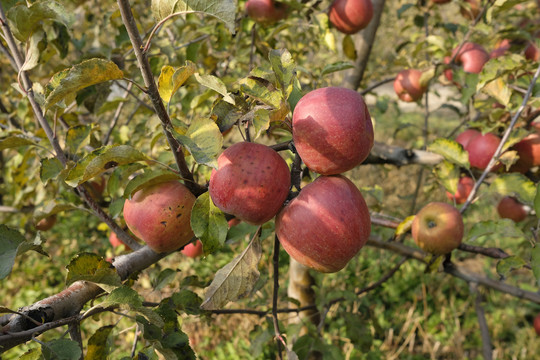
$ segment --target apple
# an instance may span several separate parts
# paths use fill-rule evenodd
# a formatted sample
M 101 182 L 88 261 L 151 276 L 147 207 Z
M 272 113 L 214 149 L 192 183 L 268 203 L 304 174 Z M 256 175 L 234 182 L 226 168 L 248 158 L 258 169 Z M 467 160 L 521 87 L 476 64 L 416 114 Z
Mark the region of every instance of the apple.
M 329 16 L 329 20 L 334 27 L 339 31 L 346 34 L 353 34 L 365 28 L 369 24 L 373 17 L 373 6 L 371 0 L 334 0 L 330 7 L 328 15 Z
M 532 42 L 529 42 L 528 45 L 525 50 L 524 54 L 526 59 L 537 62 L 540 58 L 540 51 L 536 45 Z
M 503 39 L 499 41 L 498 41 L 495 47 L 491 52 L 490 54 L 490 58 L 497 58 L 503 56 L 509 50 L 510 50 L 512 44 L 510 39 Z
M 490 58 L 489 54 L 487 52 L 481 45 L 471 42 L 465 42 L 461 48 L 458 53 L 458 46 L 453 50 L 452 57 L 456 56 L 456 63 L 462 65 L 464 71 L 470 73 L 480 73 L 484 65 Z
M 149 248 L 158 253 L 168 252 L 176 250 L 190 241 L 194 235 L 190 225 L 191 211 L 196 198 L 185 185 L 177 181 L 169 181 L 148 186 L 136 192 L 131 199 L 126 200 L 123 211 L 126 224 L 133 234 L 145 242 Z
M 344 268 L 365 244 L 369 237 L 371 228 L 369 211 L 361 193 L 351 181 L 342 175 L 321 176 L 301 190 L 298 196 L 290 201 L 280 212 L 276 218 L 276 233 L 286 252 L 298 262 L 308 267 L 324 273 L 336 272 Z
M 126 249 L 127 250 L 131 250 L 131 248 L 123 243 L 118 237 L 115 232 L 111 232 L 109 236 L 109 241 L 111 245 L 115 248 L 121 245 L 124 245 Z
M 447 191 L 446 194 L 449 200 L 454 201 L 458 204 L 465 203 L 469 195 L 474 187 L 475 182 L 472 178 L 465 176 L 459 179 L 456 193 L 452 194 Z
M 526 219 L 528 215 L 528 212 L 524 205 L 515 198 L 508 196 L 504 196 L 499 202 L 497 206 L 497 211 L 500 217 L 510 219 L 516 222 L 520 222 Z
M 534 319 L 533 324 L 536 334 L 540 336 L 540 314 L 538 314 Z
M 339 87 L 327 87 L 313 90 L 302 97 L 295 107 L 292 122 L 292 130 L 294 143 L 298 153 L 307 167 L 311 170 L 323 175 L 340 174 L 355 167 L 364 161 L 368 155 L 373 145 L 374 136 L 371 118 L 364 100 L 360 94 L 353 90 Z
M 443 255 L 449 253 L 460 245 L 464 234 L 464 226 L 461 214 L 454 206 L 440 202 L 431 202 L 422 208 L 416 215 L 412 223 L 412 236 L 418 246 L 425 251 L 437 255 Z
M 233 145 L 225 150 L 218 158 L 218 168 L 212 170 L 209 185 L 209 194 L 214 204 L 223 211 L 249 223 L 255 225 L 263 224 L 274 217 L 281 208 L 289 193 L 290 183 L 290 174 L 288 165 L 278 153 L 265 145 L 247 142 L 241 142 Z
M 481 134 L 478 130 L 472 129 L 467 129 L 459 134 L 456 138 L 455 141 L 462 145 L 465 150 L 467 150 L 467 147 L 471 140 Z
M 203 245 L 202 243 L 198 238 L 195 243 L 192 242 L 185 245 L 184 249 L 181 250 L 181 253 L 188 257 L 193 258 L 200 257 L 203 253 Z
M 245 4 L 245 9 L 249 17 L 258 23 L 265 25 L 270 25 L 277 22 L 287 17 L 287 8 L 285 4 L 279 3 L 272 0 L 248 0 Z
M 408 102 L 413 102 L 421 99 L 427 88 L 424 84 L 424 86 L 421 85 L 420 80 L 422 73 L 420 70 L 414 69 L 407 69 L 399 72 L 393 84 L 395 92 L 401 100 Z
M 56 215 L 51 215 L 49 216 L 44 218 L 38 221 L 36 225 L 35 226 L 36 229 L 40 231 L 45 231 L 49 230 L 54 226 L 57 221 L 57 219 Z
M 460 12 L 462 16 L 469 20 L 475 20 L 480 13 L 481 9 L 481 7 L 480 0 L 465 0 L 466 4 L 462 5 L 460 5 Z
M 467 145 L 467 149 L 469 156 L 469 161 L 471 166 L 478 169 L 483 170 L 485 169 L 493 156 L 496 150 L 500 143 L 500 139 L 497 135 L 490 133 L 482 134 L 472 138 Z M 496 170 L 499 166 L 494 166 L 492 170 Z
M 531 133 L 519 142 L 513 146 L 513 149 L 516 150 L 519 157 L 518 161 L 514 165 L 514 170 L 524 173 L 534 166 L 540 166 L 540 134 L 536 133 Z

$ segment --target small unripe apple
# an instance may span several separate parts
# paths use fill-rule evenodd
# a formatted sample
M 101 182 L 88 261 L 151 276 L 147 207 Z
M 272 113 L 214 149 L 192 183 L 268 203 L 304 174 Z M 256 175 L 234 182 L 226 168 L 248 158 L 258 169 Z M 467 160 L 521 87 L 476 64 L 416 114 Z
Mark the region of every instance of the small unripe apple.
M 324 273 L 336 272 L 342 269 L 358 252 L 366 244 L 371 230 L 369 210 L 360 192 L 352 182 L 342 175 L 335 176 L 321 176 L 301 190 L 298 196 L 289 202 L 276 217 L 276 234 L 287 253 L 298 262 L 308 267 Z
M 480 0 L 465 0 L 466 4 L 462 6 L 460 6 L 460 12 L 462 16 L 471 21 L 475 20 L 480 13 L 481 7 Z
M 465 203 L 469 195 L 474 187 L 475 182 L 472 178 L 465 176 L 459 179 L 456 193 L 452 194 L 447 191 L 446 194 L 448 199 L 457 203 L 455 204 L 460 204 Z
M 158 253 L 168 252 L 176 250 L 191 240 L 194 235 L 190 225 L 191 211 L 196 198 L 183 184 L 177 181 L 169 181 L 146 187 L 138 191 L 124 203 L 124 217 L 126 224 L 135 236 L 143 240 L 149 248 Z
M 477 130 L 473 129 L 467 129 L 459 134 L 456 138 L 455 141 L 462 145 L 465 150 L 467 150 L 468 145 L 472 139 L 482 134 L 481 133 L 481 132 Z
M 330 7 L 329 14 L 329 20 L 336 29 L 345 34 L 354 34 L 367 26 L 373 17 L 373 6 L 371 0 L 334 0 Z
M 123 243 L 118 237 L 115 232 L 111 232 L 109 236 L 109 241 L 111 245 L 115 248 L 121 245 L 124 245 L 126 249 L 127 250 L 131 250 L 131 248 Z
M 480 45 L 475 43 L 469 42 L 465 42 L 461 48 L 458 53 L 458 46 L 453 50 L 452 57 L 456 54 L 456 63 L 461 64 L 465 72 L 472 73 L 480 73 L 483 67 L 490 57 L 486 50 Z
M 201 256 L 203 253 L 203 245 L 202 243 L 198 238 L 195 243 L 192 242 L 186 245 L 185 245 L 184 249 L 181 250 L 181 253 L 191 258 L 195 258 Z
M 461 244 L 464 232 L 464 226 L 461 214 L 456 208 L 448 204 L 440 202 L 431 202 L 422 208 L 416 215 L 412 224 L 412 236 L 418 246 L 425 251 L 437 255 L 443 255 L 449 253 Z
M 414 69 L 407 69 L 399 72 L 393 84 L 395 92 L 401 100 L 408 102 L 413 102 L 421 99 L 423 95 L 427 89 L 427 87 L 421 85 L 420 80 L 422 73 L 420 70 Z
M 36 229 L 40 231 L 45 231 L 49 230 L 56 224 L 57 220 L 57 219 L 56 215 L 51 215 L 49 216 L 44 218 L 38 221 L 36 225 L 35 226 Z
M 338 87 L 327 87 L 314 90 L 303 96 L 297 104 L 293 113 L 292 128 L 294 144 L 298 153 L 308 168 L 320 174 L 327 175 L 340 174 L 355 167 L 364 161 L 368 155 L 373 145 L 374 136 L 371 118 L 366 105 L 361 95 L 354 90 Z
M 471 166 L 478 169 L 483 170 L 486 168 L 500 143 L 500 138 L 494 134 L 490 133 L 481 134 L 471 139 L 467 145 L 467 150 L 469 154 L 469 161 Z M 496 170 L 499 166 L 494 166 L 492 170 Z
M 265 25 L 270 25 L 279 21 L 287 17 L 286 10 L 287 10 L 285 5 L 281 3 L 277 3 L 272 0 L 248 0 L 245 5 L 246 12 L 250 18 L 259 23 Z
M 516 199 L 509 196 L 504 196 L 499 202 L 497 206 L 497 211 L 500 217 L 510 219 L 516 222 L 520 222 L 526 219 L 528 215 L 528 211 L 526 210 L 525 206 Z
M 534 319 L 533 324 L 536 334 L 540 336 L 540 314 L 538 314 Z
M 212 170 L 209 186 L 209 194 L 214 204 L 223 211 L 251 224 L 257 225 L 262 224 L 274 217 L 281 208 L 288 195 L 290 186 L 290 174 L 288 165 L 285 161 L 276 151 L 265 145 L 247 142 L 241 142 L 233 145 L 224 151 L 218 158 L 218 168 Z

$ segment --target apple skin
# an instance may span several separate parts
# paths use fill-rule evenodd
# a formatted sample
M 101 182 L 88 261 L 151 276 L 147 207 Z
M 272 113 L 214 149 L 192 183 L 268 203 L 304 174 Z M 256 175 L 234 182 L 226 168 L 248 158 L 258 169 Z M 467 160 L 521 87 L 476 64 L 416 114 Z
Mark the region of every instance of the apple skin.
M 536 133 L 532 133 L 527 136 L 519 142 L 513 146 L 513 149 L 517 151 L 519 158 L 514 166 L 517 171 L 524 172 L 528 171 L 532 167 L 540 165 L 540 134 Z
M 483 67 L 490 57 L 486 50 L 480 45 L 475 43 L 469 42 L 465 42 L 459 51 L 457 47 L 453 50 L 452 57 L 456 54 L 456 63 L 461 64 L 465 72 L 472 73 L 480 73 Z
M 307 167 L 311 170 L 323 175 L 340 174 L 355 167 L 364 161 L 368 155 L 373 145 L 374 136 L 371 118 L 365 103 L 361 95 L 355 91 L 339 87 L 318 88 L 308 93 L 300 99 L 295 108 L 292 121 L 293 127 L 293 138 L 296 149 Z
M 400 99 L 406 102 L 414 102 L 422 98 L 423 95 L 427 89 L 425 86 L 421 86 L 420 81 L 422 74 L 421 70 L 413 69 L 407 69 L 399 72 L 393 84 L 395 92 Z
M 55 215 L 51 215 L 45 218 L 44 218 L 37 222 L 35 226 L 36 229 L 40 231 L 45 231 L 49 230 L 56 224 L 57 220 L 57 216 Z
M 509 196 L 504 196 L 499 202 L 497 206 L 497 211 L 500 217 L 510 219 L 516 222 L 520 222 L 526 219 L 528 215 L 528 213 L 523 204 L 518 201 L 518 200 L 514 198 Z
M 471 166 L 480 170 L 484 170 L 493 156 L 500 142 L 500 138 L 494 134 L 490 133 L 481 134 L 471 139 L 467 145 L 467 150 L 469 154 L 469 161 Z M 494 171 L 500 167 L 500 164 L 493 167 L 492 171 Z
M 202 255 L 203 253 L 203 245 L 202 243 L 198 238 L 195 243 L 192 242 L 186 245 L 185 245 L 184 249 L 181 250 L 181 253 L 188 257 L 192 258 L 196 258 Z
M 533 324 L 536 334 L 540 336 L 540 314 L 538 314 L 534 319 Z
M 526 59 L 536 62 L 540 60 L 540 51 L 537 46 L 534 43 L 530 42 L 529 43 L 525 50 L 524 54 Z
M 466 7 L 464 6 L 460 6 L 460 11 L 461 15 L 467 19 L 472 21 L 476 19 L 476 18 L 480 13 L 481 7 L 480 0 L 466 0 L 464 1 L 470 5 Z
M 510 39 L 502 39 L 496 44 L 495 48 L 491 51 L 490 56 L 491 59 L 500 57 L 504 55 L 510 50 L 512 43 Z
M 210 177 L 209 190 L 210 197 L 216 206 L 223 211 L 249 223 L 255 225 L 263 224 L 274 217 L 282 207 L 289 193 L 290 183 L 290 172 L 287 163 L 277 152 L 265 145 L 247 142 L 241 142 L 233 145 L 224 151 L 218 158 L 218 169 L 213 169 Z
M 466 202 L 467 198 L 471 192 L 474 187 L 475 182 L 472 178 L 466 176 L 459 178 L 458 184 L 457 191 L 454 195 L 447 191 L 446 194 L 448 199 L 457 203 L 455 204 L 462 204 Z
M 337 30 L 345 34 L 353 34 L 365 28 L 369 24 L 373 17 L 373 6 L 371 0 L 334 0 L 330 7 L 328 17 L 329 15 L 329 20 Z
M 431 202 L 422 208 L 416 215 L 412 224 L 412 236 L 418 246 L 425 251 L 437 255 L 443 255 L 449 253 L 461 244 L 464 232 L 464 226 L 461 214 L 456 208 L 448 204 L 440 202 Z
M 271 0 L 248 0 L 245 4 L 245 9 L 248 16 L 256 22 L 265 25 L 270 25 L 275 23 L 287 17 L 287 6 L 281 3 L 276 3 Z
M 149 186 L 138 191 L 124 203 L 124 217 L 126 224 L 133 234 L 145 242 L 149 248 L 158 253 L 168 252 L 176 250 L 190 241 L 194 235 L 190 225 L 191 211 L 196 198 L 183 184 L 177 181 L 169 181 Z
M 321 176 L 303 188 L 298 196 L 290 201 L 276 217 L 276 234 L 287 253 L 298 262 L 308 267 L 323 273 L 337 272 L 346 266 L 349 262 L 367 242 L 371 229 L 369 211 L 361 193 L 351 181 L 342 175 Z
M 473 129 L 467 129 L 458 135 L 455 140 L 460 144 L 462 145 L 465 150 L 467 150 L 467 147 L 471 140 L 476 137 L 482 134 L 481 133 L 481 132 L 477 130 Z

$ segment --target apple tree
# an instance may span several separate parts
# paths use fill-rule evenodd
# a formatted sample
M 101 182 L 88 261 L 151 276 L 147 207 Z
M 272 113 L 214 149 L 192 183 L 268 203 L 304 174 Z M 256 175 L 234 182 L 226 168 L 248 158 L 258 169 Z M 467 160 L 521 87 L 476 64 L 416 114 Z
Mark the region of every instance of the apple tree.
M 74 0 L 0 0 L 0 285 L 0 359 L 232 359 L 262 359 L 533 358 L 540 350 L 540 249 L 538 235 L 540 221 L 540 85 L 540 2 L 529 0 L 336 0 L 332 1 L 214 0 Z

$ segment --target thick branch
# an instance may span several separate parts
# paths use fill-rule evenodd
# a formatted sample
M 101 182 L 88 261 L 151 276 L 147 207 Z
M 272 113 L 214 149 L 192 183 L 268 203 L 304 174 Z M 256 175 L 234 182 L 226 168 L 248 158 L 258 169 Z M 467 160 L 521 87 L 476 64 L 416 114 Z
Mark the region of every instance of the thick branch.
M 442 162 L 443 157 L 434 153 L 422 150 L 410 149 L 406 149 L 396 146 L 388 145 L 379 142 L 375 142 L 370 154 L 363 164 L 392 164 L 398 166 L 413 164 L 427 165 L 432 166 Z

